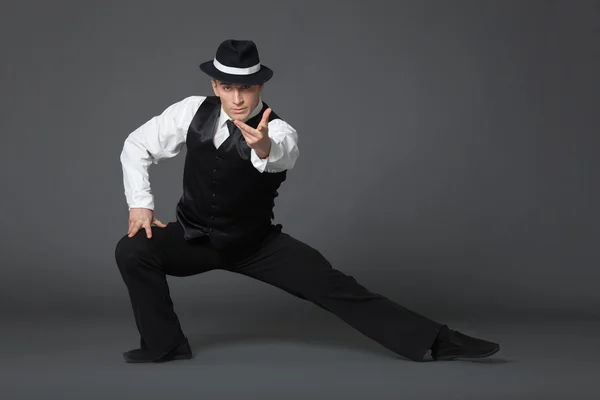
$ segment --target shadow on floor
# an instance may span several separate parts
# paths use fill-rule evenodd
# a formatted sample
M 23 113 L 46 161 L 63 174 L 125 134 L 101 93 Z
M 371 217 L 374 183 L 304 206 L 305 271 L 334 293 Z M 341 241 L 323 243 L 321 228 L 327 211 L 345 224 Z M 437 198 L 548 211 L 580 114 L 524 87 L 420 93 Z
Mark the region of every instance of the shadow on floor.
M 269 325 L 264 324 L 258 325 L 246 323 L 237 323 L 234 329 L 230 327 L 219 329 L 223 333 L 200 333 L 201 329 L 187 328 L 188 338 L 195 355 L 206 349 L 212 349 L 220 347 L 236 346 L 240 344 L 263 344 L 290 343 L 320 347 L 347 349 L 364 353 L 369 353 L 400 360 L 412 361 L 396 354 L 355 330 L 335 323 L 331 321 L 326 322 L 306 319 L 307 321 L 285 322 Z M 455 360 L 463 362 L 473 362 L 489 364 L 504 364 L 510 361 L 494 355 L 485 359 L 467 360 Z M 428 362 L 433 360 L 428 352 L 423 361 Z

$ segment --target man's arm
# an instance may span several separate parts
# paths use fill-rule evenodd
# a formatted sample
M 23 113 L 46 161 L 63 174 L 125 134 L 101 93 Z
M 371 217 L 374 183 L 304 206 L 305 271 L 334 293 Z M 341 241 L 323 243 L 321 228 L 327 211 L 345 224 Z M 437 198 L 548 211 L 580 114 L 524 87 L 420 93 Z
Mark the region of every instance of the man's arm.
M 168 107 L 159 115 L 155 116 L 127 136 L 120 155 L 120 160 L 122 165 L 124 189 L 127 203 L 130 208 L 143 208 L 154 210 L 154 198 L 151 192 L 149 176 L 149 165 L 158 163 L 162 159 L 175 157 L 181 150 L 185 144 L 187 133 L 190 123 L 197 109 L 205 98 L 204 96 L 190 96 Z
M 284 170 L 288 170 L 293 168 L 299 156 L 298 139 L 298 135 L 296 130 L 286 122 L 280 119 L 274 119 L 268 123 L 268 135 L 271 142 L 270 152 L 266 158 L 260 158 L 254 149 L 251 152 L 251 160 L 256 169 L 262 172 L 270 172 L 268 173 L 280 172 Z

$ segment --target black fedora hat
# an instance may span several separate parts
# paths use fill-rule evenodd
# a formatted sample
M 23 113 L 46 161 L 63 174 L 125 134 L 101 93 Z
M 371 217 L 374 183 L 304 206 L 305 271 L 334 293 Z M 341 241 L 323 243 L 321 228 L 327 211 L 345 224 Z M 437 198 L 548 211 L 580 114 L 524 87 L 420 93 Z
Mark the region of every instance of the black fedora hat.
M 254 42 L 249 40 L 237 40 L 229 39 L 222 42 L 217 49 L 216 55 L 213 60 L 207 61 L 199 65 L 201 70 L 214 79 L 232 84 L 247 85 L 255 85 L 264 83 L 271 79 L 273 75 L 273 71 L 265 65 L 261 64 L 257 48 Z

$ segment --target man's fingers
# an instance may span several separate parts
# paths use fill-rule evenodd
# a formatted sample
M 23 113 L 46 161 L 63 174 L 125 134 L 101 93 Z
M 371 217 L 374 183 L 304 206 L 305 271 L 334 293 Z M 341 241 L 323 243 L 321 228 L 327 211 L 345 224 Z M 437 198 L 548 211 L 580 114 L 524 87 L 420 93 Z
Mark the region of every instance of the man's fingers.
M 155 218 L 154 220 L 154 224 L 160 227 L 166 227 L 166 224 L 165 224 L 159 220 Z
M 129 237 L 133 237 L 137 232 L 139 229 L 139 227 L 136 220 L 130 220 L 129 223 L 128 231 L 128 235 Z
M 243 133 L 250 134 L 251 136 L 255 128 L 253 128 L 241 121 L 235 121 L 235 123 L 242 132 Z
M 258 125 L 256 129 L 262 134 L 268 134 L 268 121 L 269 115 L 271 112 L 271 108 L 269 108 L 263 113 L 263 117 Z
M 148 220 L 144 223 L 143 227 L 146 231 L 147 238 L 151 238 L 152 236 L 152 231 L 151 224 L 149 220 Z
M 267 130 L 267 124 L 262 121 L 261 121 L 257 127 L 256 129 L 259 133 L 264 134 L 265 132 L 263 131 Z
M 129 228 L 128 237 L 132 237 L 136 235 L 140 229 L 146 229 L 147 235 L 150 239 L 151 235 L 151 227 L 149 222 L 148 221 L 150 220 L 143 221 L 145 220 L 133 220 L 135 221 L 130 221 Z M 150 231 L 150 233 L 147 232 Z
M 270 114 L 272 110 L 273 109 L 269 108 L 263 113 L 263 116 L 261 120 L 261 122 L 259 126 L 261 125 L 265 126 L 268 125 L 268 119 Z
M 254 144 L 257 140 L 257 138 L 246 133 L 242 130 L 241 132 L 245 139 L 248 144 Z
M 238 126 L 243 134 L 247 134 L 253 137 L 256 137 L 261 134 L 253 128 L 246 124 L 240 121 L 235 121 L 236 126 Z
M 134 224 L 130 227 L 128 235 L 130 237 L 132 237 L 138 232 L 139 228 L 138 226 Z

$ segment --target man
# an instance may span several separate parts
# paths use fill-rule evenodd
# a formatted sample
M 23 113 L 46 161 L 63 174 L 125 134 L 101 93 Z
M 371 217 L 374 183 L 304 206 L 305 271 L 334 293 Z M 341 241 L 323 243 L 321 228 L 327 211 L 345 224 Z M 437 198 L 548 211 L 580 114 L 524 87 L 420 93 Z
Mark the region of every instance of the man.
M 414 361 L 421 361 L 430 349 L 434 360 L 486 357 L 499 351 L 499 344 L 467 336 L 405 308 L 382 295 L 370 292 L 353 278 L 333 268 L 319 251 L 283 232 L 282 224 L 272 224 L 274 203 L 280 186 L 299 156 L 297 132 L 261 100 L 264 83 L 271 79 L 273 71 L 260 62 L 257 47 L 252 41 L 226 40 L 218 48 L 214 59 L 201 64 L 199 68 L 212 78 L 213 96 L 190 96 L 174 104 L 138 128 L 127 137 L 121 154 L 125 191 L 130 213 L 128 234 L 122 237 L 115 249 L 116 262 L 127 288 L 140 337 L 140 348 L 123 353 L 126 362 L 161 362 L 192 357 L 192 350 L 175 314 L 165 275 L 188 276 L 216 269 L 231 271 L 263 281 L 329 311 L 357 330 L 394 352 Z M 151 164 L 177 155 L 185 144 L 187 151 L 183 175 L 183 192 L 176 208 L 176 221 L 165 224 L 154 216 L 154 203 L 150 188 L 148 169 Z

